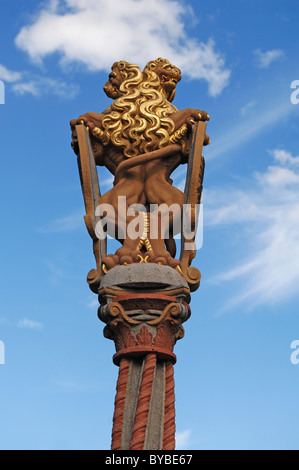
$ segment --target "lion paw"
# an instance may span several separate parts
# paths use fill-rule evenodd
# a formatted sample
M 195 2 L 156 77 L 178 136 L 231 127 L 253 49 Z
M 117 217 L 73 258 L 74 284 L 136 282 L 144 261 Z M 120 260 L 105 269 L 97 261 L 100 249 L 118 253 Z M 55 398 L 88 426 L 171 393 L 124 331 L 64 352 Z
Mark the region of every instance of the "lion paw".
M 116 255 L 107 255 L 103 260 L 102 265 L 102 269 L 105 274 L 107 274 L 108 271 L 118 265 L 119 265 L 119 257 Z

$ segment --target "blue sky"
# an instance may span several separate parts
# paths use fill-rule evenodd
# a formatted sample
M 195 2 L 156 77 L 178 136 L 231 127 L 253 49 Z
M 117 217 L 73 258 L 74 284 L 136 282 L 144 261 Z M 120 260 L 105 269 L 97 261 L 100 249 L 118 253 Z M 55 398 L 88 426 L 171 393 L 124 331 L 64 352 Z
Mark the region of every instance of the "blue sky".
M 299 154 L 298 143 L 299 105 L 291 104 L 291 83 L 299 78 L 298 49 L 298 2 L 291 0 L 216 0 L 89 0 L 7 2 L 1 1 L 0 79 L 5 83 L 5 104 L 0 106 L 1 134 L 1 263 L 0 340 L 5 346 L 5 365 L 0 365 L 0 449 L 109 449 L 117 371 L 112 362 L 114 344 L 103 338 L 101 324 L 97 318 L 96 296 L 90 292 L 85 281 L 87 272 L 94 267 L 91 243 L 83 222 L 84 208 L 75 158 L 70 147 L 69 120 L 87 111 L 101 111 L 110 104 L 102 91 L 110 66 L 117 60 L 124 59 L 142 66 L 149 60 L 164 56 L 182 68 L 183 75 L 174 104 L 180 109 L 191 107 L 207 110 L 212 117 L 207 129 L 213 144 L 204 150 L 207 163 L 204 198 L 204 243 L 194 264 L 202 271 L 202 286 L 192 299 L 192 316 L 185 327 L 186 337 L 177 344 L 176 386 L 178 449 L 299 449 L 298 408 L 299 366 L 291 363 L 291 343 L 299 338 L 298 302 L 299 268 Z M 109 189 L 109 179 L 105 173 L 102 177 L 102 191 Z M 182 172 L 176 172 L 175 184 L 182 185 Z

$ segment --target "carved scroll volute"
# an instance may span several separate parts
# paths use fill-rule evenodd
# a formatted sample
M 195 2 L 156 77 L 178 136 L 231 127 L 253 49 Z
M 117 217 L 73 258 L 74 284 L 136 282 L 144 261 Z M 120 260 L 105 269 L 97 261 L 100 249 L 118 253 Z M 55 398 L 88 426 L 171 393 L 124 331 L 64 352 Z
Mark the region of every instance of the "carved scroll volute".
M 196 219 L 198 218 L 198 214 L 196 214 L 196 205 L 200 204 L 201 200 L 205 165 L 205 161 L 202 155 L 203 146 L 205 141 L 207 124 L 203 122 L 199 122 L 193 126 L 192 139 L 188 163 L 188 167 L 185 190 L 185 207 L 189 206 L 191 213 L 191 229 L 194 234 L 196 231 Z M 184 232 L 183 223 L 182 219 L 181 255 L 180 259 L 182 272 L 185 279 L 188 283 L 191 291 L 196 291 L 200 284 L 201 276 L 200 271 L 194 267 L 190 267 L 191 264 L 196 255 L 195 237 L 187 239 Z
M 88 132 L 84 125 L 76 125 L 76 133 L 79 151 L 78 156 L 78 165 L 82 190 L 85 204 L 86 214 L 84 218 L 87 229 L 93 241 L 93 250 L 96 262 L 96 269 L 91 270 L 88 275 L 87 280 L 92 290 L 97 294 L 98 285 L 103 274 L 102 269 L 102 261 L 107 253 L 107 240 L 99 240 L 96 234 L 96 222 L 97 224 L 96 211 L 101 196 L 97 170 Z

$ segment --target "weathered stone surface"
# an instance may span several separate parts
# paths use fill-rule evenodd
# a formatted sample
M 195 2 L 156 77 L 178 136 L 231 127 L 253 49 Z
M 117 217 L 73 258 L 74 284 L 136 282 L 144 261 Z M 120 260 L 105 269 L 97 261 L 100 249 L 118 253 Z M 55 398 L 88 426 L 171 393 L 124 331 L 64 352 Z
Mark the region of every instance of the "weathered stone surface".
M 148 420 L 148 425 L 145 439 L 144 450 L 161 450 L 163 446 L 164 417 L 165 409 L 165 362 L 162 361 L 157 363 L 153 385 L 152 389 L 152 393 L 150 405 L 150 410 Z
M 147 428 L 144 446 L 144 450 L 161 450 L 163 443 L 164 406 L 165 386 L 165 362 L 158 362 L 156 367 L 153 385 L 153 392 L 151 397 Z M 130 369 L 127 387 L 123 419 L 123 428 L 121 440 L 121 450 L 129 450 L 135 418 L 135 417 L 143 371 L 144 361 L 136 360 L 131 360 Z
M 130 369 L 129 376 L 126 393 L 126 397 L 124 410 L 123 421 L 123 428 L 121 440 L 121 450 L 128 450 L 130 446 L 136 411 L 139 394 L 139 391 L 142 378 L 143 364 L 144 361 L 138 360 L 132 360 L 130 364 Z
M 116 288 L 125 290 L 130 288 L 130 290 L 135 288 L 152 290 L 158 288 L 158 290 L 176 289 L 184 287 L 188 289 L 189 287 L 185 280 L 177 271 L 170 267 L 166 266 L 160 266 L 156 264 L 134 264 L 127 266 L 117 266 L 110 270 L 101 280 L 100 289 L 105 288 Z

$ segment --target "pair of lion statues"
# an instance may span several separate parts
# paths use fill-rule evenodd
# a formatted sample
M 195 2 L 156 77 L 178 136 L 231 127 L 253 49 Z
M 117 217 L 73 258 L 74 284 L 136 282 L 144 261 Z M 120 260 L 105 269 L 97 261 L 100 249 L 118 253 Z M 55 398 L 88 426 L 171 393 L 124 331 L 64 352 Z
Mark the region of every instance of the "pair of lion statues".
M 71 129 L 75 135 L 75 125 L 84 124 L 89 131 L 92 146 L 96 164 L 107 168 L 115 176 L 113 188 L 100 198 L 99 205 L 111 205 L 114 210 L 114 218 L 106 227 L 113 225 L 116 229 L 113 235 L 122 245 L 115 254 L 104 257 L 102 269 L 106 272 L 117 265 L 127 265 L 140 262 L 154 263 L 171 266 L 180 272 L 180 261 L 175 259 L 176 249 L 174 238 L 175 219 L 181 217 L 180 210 L 184 203 L 184 193 L 172 185 L 171 174 L 181 164 L 187 163 L 190 146 L 190 136 L 195 122 L 209 120 L 208 114 L 204 111 L 189 108 L 179 111 L 172 103 L 176 93 L 176 87 L 181 79 L 181 71 L 167 60 L 160 58 L 148 63 L 143 71 L 136 65 L 123 61 L 114 63 L 108 80 L 104 87 L 105 94 L 114 101 L 111 106 L 101 113 L 89 112 L 71 121 Z M 139 214 L 138 207 L 143 207 L 141 219 L 145 221 L 141 234 L 138 238 L 127 236 L 123 228 L 128 226 Z M 151 237 L 150 216 L 152 208 L 160 206 L 159 216 L 155 219 L 159 227 L 155 237 Z M 119 210 L 119 196 L 125 197 L 126 207 Z M 136 207 L 136 214 L 129 211 L 129 207 Z M 204 146 L 209 143 L 209 137 L 205 136 Z M 166 238 L 165 225 L 171 235 Z M 168 207 L 176 207 L 170 215 Z M 75 152 L 79 150 L 73 144 Z M 167 224 L 164 223 L 167 216 Z

